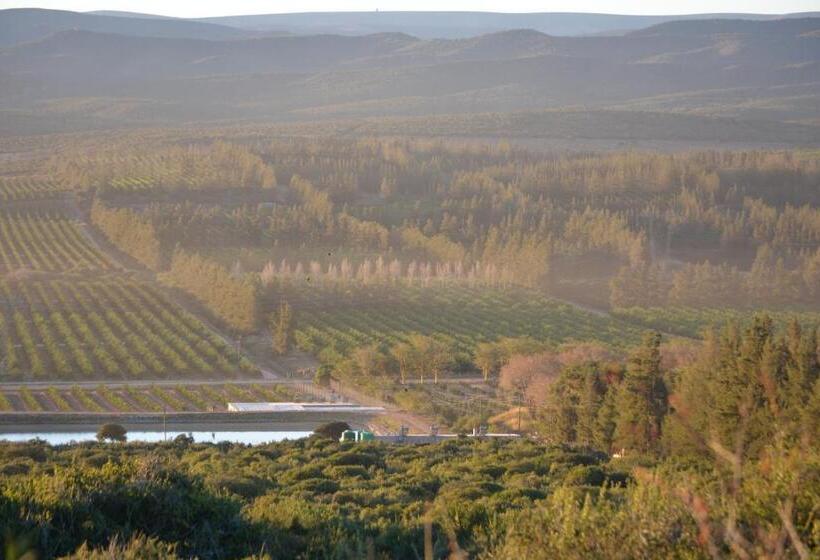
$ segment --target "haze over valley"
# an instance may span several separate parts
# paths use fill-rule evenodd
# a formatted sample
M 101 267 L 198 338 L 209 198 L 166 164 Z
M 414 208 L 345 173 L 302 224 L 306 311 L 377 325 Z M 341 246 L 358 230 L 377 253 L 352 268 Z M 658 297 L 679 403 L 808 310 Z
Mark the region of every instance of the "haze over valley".
M 193 558 L 508 559 L 756 558 L 805 560 L 820 555 L 820 135 L 820 15 L 817 11 L 777 14 L 734 13 L 728 0 L 714 4 L 715 13 L 664 15 L 674 4 L 647 6 L 645 15 L 582 13 L 504 13 L 456 11 L 358 11 L 351 0 L 335 11 L 183 18 L 127 11 L 135 5 L 119 0 L 104 5 L 66 1 L 47 4 L 103 10 L 80 12 L 29 7 L 0 10 L 0 532 L 1 557 L 9 559 Z M 228 15 L 248 3 L 181 3 L 163 9 Z

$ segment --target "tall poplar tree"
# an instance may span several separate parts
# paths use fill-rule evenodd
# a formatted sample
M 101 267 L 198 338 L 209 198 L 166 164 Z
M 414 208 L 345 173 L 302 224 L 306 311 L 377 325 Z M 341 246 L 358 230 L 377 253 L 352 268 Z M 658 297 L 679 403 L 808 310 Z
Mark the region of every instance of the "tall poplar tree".
M 275 354 L 280 355 L 286 354 L 290 349 L 292 338 L 293 325 L 291 308 L 287 302 L 283 302 L 280 306 L 278 316 L 273 329 L 272 340 L 273 349 Z

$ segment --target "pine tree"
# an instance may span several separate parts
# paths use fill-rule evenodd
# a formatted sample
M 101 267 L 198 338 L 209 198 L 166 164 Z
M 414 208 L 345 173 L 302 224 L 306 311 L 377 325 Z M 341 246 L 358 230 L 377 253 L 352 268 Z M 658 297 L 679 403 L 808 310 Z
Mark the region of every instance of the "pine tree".
M 812 397 L 815 386 L 820 375 L 820 361 L 818 361 L 817 344 L 817 332 L 814 328 L 803 334 L 799 324 L 795 321 L 789 327 L 787 338 L 788 355 L 785 366 L 785 373 L 783 402 L 786 413 L 790 420 L 799 423 L 809 402 Z
M 720 336 L 716 328 L 712 328 L 705 331 L 703 336 L 704 340 L 696 362 L 678 372 L 670 389 L 670 407 L 663 426 L 663 435 L 664 449 L 669 455 L 701 454 L 707 450 L 702 446 L 702 438 L 708 437 L 710 430 L 710 420 L 714 412 L 714 394 L 709 389 L 712 385 L 714 373 L 717 369 L 721 345 Z
M 601 405 L 598 411 L 596 421 L 596 430 L 594 436 L 594 443 L 596 447 L 604 450 L 609 451 L 613 448 L 613 442 L 617 418 L 617 414 L 618 386 L 610 385 L 602 400 Z
M 746 452 L 752 455 L 776 429 L 775 421 L 781 415 L 783 389 L 788 351 L 786 341 L 775 339 L 773 321 L 769 316 L 759 314 L 741 336 L 736 329 L 727 329 L 724 333 L 713 380 L 710 388 L 714 401 L 710 430 L 723 445 L 732 447 L 736 445 L 739 436 L 743 436 Z
M 579 444 L 590 446 L 595 446 L 598 414 L 606 394 L 606 387 L 597 364 L 593 363 L 589 365 L 583 373 L 582 383 L 578 400 L 576 436 Z
M 591 362 L 586 364 L 567 367 L 563 369 L 558 379 L 550 387 L 545 408 L 546 423 L 544 430 L 550 440 L 556 443 L 576 443 L 588 446 L 597 444 L 598 426 L 598 415 L 607 390 L 597 363 Z
M 620 386 L 617 401 L 617 417 L 614 436 L 614 447 L 641 452 L 651 452 L 656 450 L 661 431 L 661 424 L 666 412 L 667 402 L 666 387 L 662 375 L 660 349 L 661 334 L 655 332 L 646 334 L 642 345 L 630 357 L 625 377 Z

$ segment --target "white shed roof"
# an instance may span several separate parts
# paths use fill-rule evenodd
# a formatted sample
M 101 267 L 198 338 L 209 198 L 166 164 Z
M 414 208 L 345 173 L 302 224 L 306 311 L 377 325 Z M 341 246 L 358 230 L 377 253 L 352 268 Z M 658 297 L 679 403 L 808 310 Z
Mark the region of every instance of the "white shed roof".
M 226 404 L 229 411 L 238 412 L 334 412 L 357 413 L 380 413 L 385 411 L 382 407 L 372 407 L 362 406 L 352 403 L 312 402 L 230 402 Z

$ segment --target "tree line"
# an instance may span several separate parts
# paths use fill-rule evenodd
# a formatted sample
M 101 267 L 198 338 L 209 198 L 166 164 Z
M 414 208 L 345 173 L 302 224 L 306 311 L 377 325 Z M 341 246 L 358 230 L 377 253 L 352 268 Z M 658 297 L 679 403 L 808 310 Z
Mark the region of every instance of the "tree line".
M 613 307 L 639 307 L 662 306 L 756 308 L 763 306 L 786 308 L 816 308 L 820 292 L 820 249 L 805 255 L 792 269 L 786 266 L 782 259 L 770 245 L 762 245 L 758 249 L 750 270 L 745 271 L 729 264 L 689 263 L 674 267 L 643 263 L 633 266 L 623 266 L 610 282 L 610 302 Z
M 790 323 L 785 333 L 778 333 L 768 315 L 760 315 L 744 330 L 734 324 L 708 330 L 702 345 L 676 364 L 665 362 L 659 333 L 649 333 L 641 346 L 632 351 L 625 363 L 604 355 L 571 359 L 563 365 L 543 367 L 552 357 L 543 355 L 535 362 L 542 367 L 541 374 L 530 378 L 512 371 L 502 373 L 502 382 L 513 388 L 518 384 L 525 390 L 547 377 L 546 389 L 533 397 L 536 409 L 538 431 L 550 442 L 569 442 L 616 452 L 678 456 L 690 454 L 709 454 L 709 441 L 734 450 L 742 436 L 744 454 L 754 456 L 778 434 L 787 434 L 792 438 L 812 438 L 817 433 L 820 408 L 820 368 L 817 329 L 805 329 L 797 322 Z
M 158 231 L 154 224 L 142 217 L 137 213 L 127 208 L 110 208 L 95 198 L 90 213 L 91 222 L 104 233 L 108 240 L 118 248 L 152 270 L 160 270 L 166 263 L 166 252 L 160 240 Z
M 172 256 L 168 270 L 160 275 L 161 281 L 173 287 L 181 289 L 195 297 L 227 325 L 238 332 L 251 332 L 257 329 L 260 323 L 259 296 L 258 284 L 253 279 L 233 276 L 226 268 L 211 260 L 196 254 L 190 254 L 178 249 Z
M 669 286 L 678 285 L 673 301 L 686 306 L 713 293 L 733 292 L 738 284 L 761 284 L 756 276 L 775 280 L 776 290 L 750 289 L 757 301 L 770 307 L 816 302 L 816 264 L 820 238 L 820 216 L 816 208 L 820 173 L 816 159 L 804 152 L 697 152 L 681 154 L 623 153 L 550 156 L 504 147 L 469 147 L 451 143 L 364 139 L 283 139 L 270 142 L 250 141 L 243 145 L 206 144 L 157 147 L 153 160 L 160 169 L 165 150 L 189 150 L 209 159 L 208 165 L 226 167 L 225 187 L 270 184 L 244 168 L 246 158 L 272 168 L 280 185 L 267 203 L 214 203 L 195 198 L 182 202 L 151 204 L 141 213 L 164 245 L 181 244 L 204 254 L 212 246 L 307 249 L 393 259 L 489 265 L 508 272 L 517 284 L 563 294 L 561 288 L 592 277 L 601 279 L 597 289 L 605 289 L 613 278 L 612 303 L 626 306 L 641 293 L 667 293 Z M 665 279 L 657 286 L 651 286 L 650 275 Z M 763 250 L 777 255 L 776 259 L 758 257 Z M 698 286 L 686 282 L 696 272 Z

